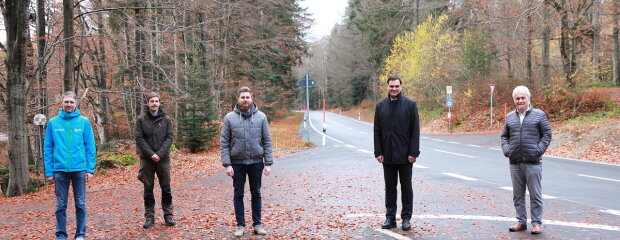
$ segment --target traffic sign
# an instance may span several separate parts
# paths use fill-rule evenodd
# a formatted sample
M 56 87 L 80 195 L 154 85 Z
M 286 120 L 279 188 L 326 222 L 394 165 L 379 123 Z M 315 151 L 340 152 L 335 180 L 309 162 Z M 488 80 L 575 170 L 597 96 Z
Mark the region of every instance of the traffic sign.
M 452 94 L 452 86 L 446 86 L 447 95 L 448 94 Z
M 489 84 L 491 92 L 491 94 L 493 94 L 495 86 L 495 84 Z
M 299 86 L 303 88 L 307 88 L 305 87 L 311 88 L 315 86 L 315 82 L 314 81 L 310 76 L 309 74 L 305 74 L 298 83 Z M 308 86 L 305 85 L 308 84 Z
M 448 107 L 452 107 L 453 105 L 453 100 L 450 98 L 448 98 L 446 102 L 446 106 Z

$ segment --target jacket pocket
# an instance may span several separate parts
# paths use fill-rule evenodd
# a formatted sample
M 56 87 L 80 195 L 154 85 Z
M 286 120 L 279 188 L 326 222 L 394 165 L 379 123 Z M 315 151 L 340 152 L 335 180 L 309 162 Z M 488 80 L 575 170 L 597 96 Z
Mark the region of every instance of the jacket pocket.
M 244 142 L 245 141 L 234 138 L 232 139 L 230 155 L 231 159 L 238 159 L 243 158 L 243 144 Z

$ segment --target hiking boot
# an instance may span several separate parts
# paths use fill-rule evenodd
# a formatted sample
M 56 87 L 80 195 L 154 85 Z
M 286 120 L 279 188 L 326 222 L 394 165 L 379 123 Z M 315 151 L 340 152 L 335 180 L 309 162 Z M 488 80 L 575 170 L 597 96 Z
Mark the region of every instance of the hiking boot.
M 234 235 L 235 237 L 239 237 L 243 236 L 245 231 L 245 227 L 243 226 L 237 226 L 236 231 L 235 229 Z
M 154 219 L 152 218 L 146 218 L 146 220 L 143 226 L 143 228 L 149 228 L 153 226 L 154 224 Z
M 257 225 L 255 226 L 254 227 L 254 233 L 258 235 L 265 235 L 267 234 L 266 230 L 261 226 L 263 225 Z
M 176 224 L 177 223 L 173 220 L 172 216 L 164 216 L 165 224 L 168 226 L 175 226 Z

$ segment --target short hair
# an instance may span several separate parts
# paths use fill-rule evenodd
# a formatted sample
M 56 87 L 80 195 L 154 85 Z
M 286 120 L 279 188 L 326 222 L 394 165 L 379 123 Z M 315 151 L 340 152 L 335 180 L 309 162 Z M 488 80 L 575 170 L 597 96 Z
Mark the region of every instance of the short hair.
M 76 100 L 77 100 L 77 96 L 75 92 L 71 91 L 67 91 L 63 93 L 62 96 L 63 100 L 66 97 L 71 97 L 75 99 Z
M 402 85 L 402 81 L 400 77 L 396 75 L 392 75 L 388 76 L 388 78 L 386 82 L 387 83 L 389 84 L 389 82 L 394 80 L 398 80 L 401 85 Z
M 529 90 L 526 86 L 520 85 L 522 86 L 518 86 L 513 90 L 512 95 L 513 100 L 515 96 L 515 95 L 520 92 L 521 93 L 525 93 L 529 99 L 530 97 L 531 99 L 531 94 Z
M 160 98 L 160 95 L 156 92 L 151 92 L 147 94 L 146 101 L 148 102 L 150 99 L 155 97 Z
M 252 90 L 248 87 L 244 86 L 240 88 L 239 88 L 237 92 L 238 92 L 238 96 L 239 95 L 244 92 L 250 92 L 248 93 L 252 94 Z

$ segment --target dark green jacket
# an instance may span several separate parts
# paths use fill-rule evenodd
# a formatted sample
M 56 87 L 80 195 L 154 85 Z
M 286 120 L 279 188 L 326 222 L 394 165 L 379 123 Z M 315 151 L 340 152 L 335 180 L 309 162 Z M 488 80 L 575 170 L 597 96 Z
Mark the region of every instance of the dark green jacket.
M 173 132 L 173 126 L 172 122 L 160 108 L 156 116 L 151 115 L 147 108 L 137 120 L 136 125 L 136 132 L 135 137 L 137 146 L 140 151 L 142 159 L 150 159 L 155 153 L 162 159 L 169 159 L 169 151 L 172 144 L 174 135 Z

